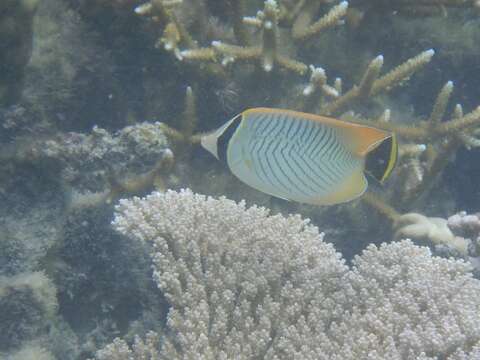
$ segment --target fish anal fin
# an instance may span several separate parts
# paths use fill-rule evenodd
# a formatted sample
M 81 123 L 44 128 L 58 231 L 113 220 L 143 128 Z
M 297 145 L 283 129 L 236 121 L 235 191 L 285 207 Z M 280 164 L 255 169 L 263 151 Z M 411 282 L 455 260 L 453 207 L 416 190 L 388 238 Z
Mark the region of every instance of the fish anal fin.
M 363 194 L 368 187 L 368 183 L 363 173 L 362 168 L 358 168 L 348 177 L 327 195 L 324 195 L 313 200 L 312 204 L 321 205 L 331 205 L 348 202 L 353 200 L 357 198 Z

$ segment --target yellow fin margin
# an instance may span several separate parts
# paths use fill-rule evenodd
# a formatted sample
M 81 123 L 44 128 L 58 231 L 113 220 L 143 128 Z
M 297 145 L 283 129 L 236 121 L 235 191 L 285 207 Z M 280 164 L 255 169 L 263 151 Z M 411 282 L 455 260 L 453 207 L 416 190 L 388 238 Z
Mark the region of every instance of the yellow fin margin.
M 393 132 L 391 136 L 392 140 L 392 146 L 391 150 L 387 167 L 380 181 L 383 184 L 385 180 L 389 177 L 393 170 L 396 164 L 398 157 L 398 144 L 396 136 Z

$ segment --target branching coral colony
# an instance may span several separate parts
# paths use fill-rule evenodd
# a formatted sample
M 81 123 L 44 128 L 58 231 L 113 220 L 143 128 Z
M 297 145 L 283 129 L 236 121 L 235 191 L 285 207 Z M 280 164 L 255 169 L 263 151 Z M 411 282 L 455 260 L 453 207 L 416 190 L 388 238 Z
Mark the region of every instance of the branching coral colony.
M 265 1 L 264 6 L 253 18 L 240 13 L 245 7 L 244 1 L 230 2 L 236 44 L 219 39 L 211 42 L 210 46 L 202 47 L 197 43 L 175 16 L 175 6 L 180 6 L 182 1 L 153 0 L 135 9 L 137 13 L 162 23 L 163 34 L 159 41 L 167 51 L 171 51 L 179 61 L 200 64 L 203 72 L 206 65 L 223 66 L 226 72 L 232 71 L 232 64 L 247 62 L 266 72 L 271 72 L 277 69 L 289 71 L 309 79 L 303 90 L 297 109 L 341 118 L 354 122 L 368 124 L 397 133 L 401 139 L 399 170 L 396 183 L 388 189 L 383 200 L 373 194 L 368 194 L 362 199 L 392 220 L 396 220 L 400 214 L 387 203 L 391 202 L 401 213 L 409 210 L 428 194 L 436 180 L 458 148 L 464 146 L 468 148 L 480 146 L 480 106 L 465 115 L 461 105 L 457 104 L 448 121 L 444 121 L 447 106 L 454 87 L 451 81 L 447 82 L 440 91 L 435 101 L 429 118 L 408 126 L 390 121 L 390 110 L 386 109 L 377 119 L 365 118 L 348 110 L 368 102 L 376 96 L 387 93 L 393 88 L 402 84 L 431 60 L 434 54 L 434 49 L 427 50 L 406 61 L 382 76 L 383 56 L 379 55 L 370 62 L 359 82 L 347 91 L 342 92 L 342 81 L 338 78 L 329 84 L 325 70 L 313 64 L 308 65 L 286 54 L 286 49 L 281 48 L 279 37 L 280 25 L 282 29 L 282 37 L 289 36 L 294 44 L 299 44 L 331 28 L 342 24 L 350 5 L 345 1 L 331 7 L 324 16 L 317 19 L 312 18 L 326 2 L 303 0 L 292 6 L 290 2 Z M 177 139 L 188 138 L 193 142 L 199 141 L 197 136 L 190 137 L 191 127 L 184 133 L 170 129 L 169 133 Z M 462 2 L 462 6 L 472 5 L 472 2 Z M 449 1 L 441 6 L 454 6 Z M 252 27 L 255 31 L 249 32 L 248 27 Z
M 365 9 L 361 12 L 362 14 L 372 9 L 376 9 L 383 12 L 389 12 L 402 15 L 423 17 L 428 16 L 437 16 L 439 15 L 444 16 L 448 13 L 448 9 L 455 8 L 470 8 L 474 7 L 478 8 L 480 4 L 478 0 L 421 0 L 417 1 L 403 0 L 392 1 L 386 0 L 376 0 L 372 1 L 354 0 L 355 4 L 364 5 Z

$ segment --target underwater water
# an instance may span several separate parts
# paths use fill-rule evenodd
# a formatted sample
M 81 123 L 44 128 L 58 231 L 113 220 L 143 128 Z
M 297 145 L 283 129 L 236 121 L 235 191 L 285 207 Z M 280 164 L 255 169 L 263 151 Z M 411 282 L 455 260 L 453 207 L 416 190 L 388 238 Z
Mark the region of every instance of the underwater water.
M 477 0 L 398 1 L 262 0 L 1 0 L 0 5 L 0 360 L 291 359 L 480 359 L 480 33 L 480 8 Z

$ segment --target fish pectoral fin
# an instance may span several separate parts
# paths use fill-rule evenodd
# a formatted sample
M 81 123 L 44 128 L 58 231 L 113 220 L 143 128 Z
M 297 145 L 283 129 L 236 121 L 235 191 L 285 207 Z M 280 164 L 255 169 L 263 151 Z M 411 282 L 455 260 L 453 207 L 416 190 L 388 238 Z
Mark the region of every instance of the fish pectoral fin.
M 359 197 L 364 193 L 368 186 L 368 182 L 364 175 L 363 170 L 359 168 L 341 183 L 336 187 L 328 194 L 319 198 L 314 200 L 314 203 L 318 205 L 330 205 L 348 202 L 353 200 Z
M 347 127 L 340 129 L 340 132 L 344 141 L 345 146 L 351 150 L 355 154 L 359 156 L 364 156 L 375 148 L 386 139 L 392 136 L 389 132 L 371 127 L 359 125 L 354 125 L 356 126 Z

